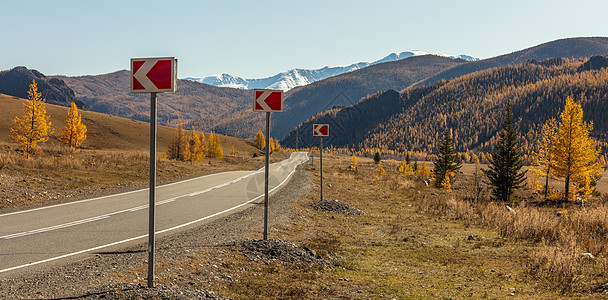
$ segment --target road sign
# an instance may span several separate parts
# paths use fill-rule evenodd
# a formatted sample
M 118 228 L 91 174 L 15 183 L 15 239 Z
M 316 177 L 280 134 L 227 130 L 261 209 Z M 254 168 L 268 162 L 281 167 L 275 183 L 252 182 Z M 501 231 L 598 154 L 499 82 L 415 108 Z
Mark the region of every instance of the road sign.
M 329 136 L 329 124 L 313 124 L 313 136 Z
M 176 93 L 177 60 L 172 57 L 168 57 L 164 58 L 131 58 L 131 93 L 167 93 L 165 92 Z
M 281 90 L 256 89 L 254 92 L 254 111 L 275 112 L 283 112 L 283 91 Z

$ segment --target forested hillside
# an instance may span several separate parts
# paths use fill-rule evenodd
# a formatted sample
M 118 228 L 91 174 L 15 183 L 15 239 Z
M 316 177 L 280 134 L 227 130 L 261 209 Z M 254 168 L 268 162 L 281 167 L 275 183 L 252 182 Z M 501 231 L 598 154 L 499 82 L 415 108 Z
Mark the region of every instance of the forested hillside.
M 282 113 L 273 115 L 272 136 L 282 137 L 303 121 L 321 112 L 340 106 L 349 106 L 357 102 L 361 98 L 379 91 L 386 91 L 390 89 L 401 90 L 421 80 L 450 67 L 466 63 L 464 60 L 431 55 L 409 57 L 399 61 L 383 63 L 325 79 L 311 84 L 290 90 L 285 99 L 286 110 Z
M 590 59 L 553 59 L 541 62 L 528 62 L 514 66 L 495 68 L 470 74 L 448 81 L 440 81 L 428 87 L 406 89 L 398 94 L 393 91 L 373 95 L 362 100 L 355 106 L 328 111 L 301 125 L 297 134 L 293 131 L 284 139 L 283 144 L 294 147 L 296 138 L 304 142 L 301 138 L 311 134 L 308 128 L 313 123 L 332 123 L 331 137 L 327 143 L 337 147 L 356 147 L 377 148 L 401 151 L 411 150 L 431 153 L 435 152 L 445 129 L 452 129 L 456 151 L 476 150 L 487 151 L 493 143 L 499 128 L 504 105 L 507 99 L 511 100 L 514 117 L 522 133 L 521 142 L 526 152 L 533 150 L 543 123 L 559 114 L 563 108 L 567 97 L 571 96 L 583 106 L 585 121 L 594 121 L 592 136 L 606 146 L 608 141 L 608 65 L 606 57 L 594 57 Z M 301 143 L 300 147 L 308 145 Z

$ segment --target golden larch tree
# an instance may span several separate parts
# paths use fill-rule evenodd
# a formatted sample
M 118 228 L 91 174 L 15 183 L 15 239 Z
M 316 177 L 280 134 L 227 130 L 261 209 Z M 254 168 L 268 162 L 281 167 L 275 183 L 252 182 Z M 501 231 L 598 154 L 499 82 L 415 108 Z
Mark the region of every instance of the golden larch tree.
M 557 130 L 557 122 L 555 119 L 551 119 L 544 124 L 542 128 L 539 148 L 537 153 L 535 152 L 533 156 L 532 167 L 529 169 L 539 178 L 544 178 L 545 185 L 544 186 L 544 196 L 547 200 L 548 192 L 548 184 L 549 180 L 552 176 L 555 161 L 552 155 L 553 140 Z
M 565 179 L 564 194 L 564 199 L 567 200 L 571 198 L 570 191 L 570 187 L 573 182 L 577 184 L 575 187 L 578 191 L 586 195 L 590 194 L 592 190 L 590 184 L 592 180 L 597 180 L 601 175 L 601 167 L 599 161 L 600 148 L 597 146 L 597 142 L 589 136 L 589 132 L 594 128 L 592 122 L 587 123 L 583 121 L 583 113 L 581 105 L 575 102 L 572 98 L 568 97 L 566 101 L 566 106 L 561 114 L 557 124 L 557 129 L 552 139 L 552 145 L 550 149 L 551 157 L 554 161 L 553 169 L 556 176 Z
M 275 150 L 275 145 L 274 141 L 272 137 L 270 137 L 269 140 L 269 154 L 272 154 Z
M 238 158 L 238 153 L 235 146 L 233 144 L 231 147 L 231 154 L 234 158 Z
M 398 169 L 397 177 L 402 176 L 400 177 L 404 177 L 409 174 L 412 170 L 410 164 L 408 164 L 406 160 L 402 160 Z
M 356 173 L 358 172 L 358 163 L 357 158 L 354 154 L 351 159 L 351 166 L 350 166 L 352 170 Z
M 28 94 L 28 98 L 23 105 L 23 115 L 20 117 L 15 117 L 13 120 L 16 128 L 10 128 L 11 133 L 10 138 L 20 145 L 20 151 L 29 159 L 33 155 L 39 154 L 38 144 L 46 142 L 53 131 L 51 127 L 50 117 L 46 112 L 45 100 L 38 91 L 36 83 L 34 79 L 29 86 Z
M 181 123 L 177 125 L 176 131 L 170 143 L 168 148 L 167 155 L 169 159 L 185 161 L 189 156 L 189 147 L 187 138 L 185 133 L 182 127 Z
M 190 141 L 193 141 L 192 145 L 189 150 L 190 150 L 190 152 L 191 158 L 190 156 L 191 161 L 195 161 L 200 162 L 204 156 L 201 145 L 201 141 L 198 134 L 197 133 L 193 127 L 190 137 Z
M 264 134 L 260 131 L 258 131 L 254 139 L 254 146 L 260 150 L 263 150 L 265 147 L 265 139 Z
M 379 162 L 378 165 L 378 170 L 376 176 L 378 178 L 380 178 L 386 174 L 386 172 L 384 168 L 383 167 L 381 162 Z
M 201 158 L 206 157 L 206 156 L 208 152 L 208 143 L 205 134 L 202 132 L 199 133 L 200 139 L 199 150 L 202 156 Z
M 219 134 L 216 134 L 215 136 L 214 147 L 213 149 L 215 158 L 223 158 L 223 149 L 221 146 Z
M 79 147 L 86 138 L 86 134 L 87 130 L 86 126 L 81 122 L 81 116 L 78 112 L 77 108 L 74 102 L 72 102 L 71 107 L 65 120 L 66 125 L 64 129 L 61 130 L 61 135 L 59 138 L 62 142 L 66 144 L 74 151 Z

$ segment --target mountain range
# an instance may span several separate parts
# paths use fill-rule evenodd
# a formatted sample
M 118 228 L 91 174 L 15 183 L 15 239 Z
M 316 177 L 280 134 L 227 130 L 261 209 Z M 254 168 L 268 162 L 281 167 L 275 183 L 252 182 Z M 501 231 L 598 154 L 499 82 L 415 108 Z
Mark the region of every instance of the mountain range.
M 608 143 L 608 67 L 608 56 L 595 56 L 590 58 L 553 58 L 542 61 L 529 61 L 514 65 L 508 65 L 475 72 L 449 80 L 438 81 L 428 86 L 412 87 L 399 92 L 391 90 L 370 95 L 352 106 L 336 108 L 324 112 L 301 124 L 284 138 L 281 144 L 291 147 L 302 147 L 317 146 L 318 140 L 311 136 L 313 123 L 330 124 L 330 137 L 324 140 L 326 146 L 404 151 L 416 151 L 426 153 L 435 153 L 445 130 L 451 130 L 456 151 L 487 151 L 492 148 L 501 125 L 503 111 L 508 99 L 512 105 L 513 117 L 521 133 L 520 142 L 525 152 L 529 154 L 534 151 L 543 125 L 547 120 L 558 117 L 565 104 L 567 96 L 572 98 L 583 107 L 585 121 L 594 123 L 591 134 L 605 150 Z
M 246 89 L 274 89 L 287 91 L 296 87 L 306 85 L 321 80 L 381 63 L 397 61 L 414 56 L 430 55 L 431 53 L 415 50 L 398 53 L 392 53 L 379 60 L 371 62 L 360 62 L 344 66 L 328 66 L 318 69 L 292 69 L 275 75 L 270 77 L 258 79 L 246 79 L 228 74 L 224 73 L 205 77 L 188 77 L 184 79 L 216 86 Z M 441 54 L 432 54 L 456 59 L 462 59 L 468 61 L 476 61 L 480 59 L 467 55 L 460 55 L 456 56 Z
M 279 139 L 285 137 L 284 142 L 291 147 L 294 135 L 302 137 L 310 134 L 300 124 L 324 112 L 335 113 L 357 107 L 358 103 L 367 102 L 371 110 L 392 110 L 391 114 L 380 113 L 381 118 L 365 122 L 369 127 L 372 121 L 378 123 L 378 128 L 384 128 L 382 124 L 402 111 L 405 107 L 390 104 L 393 98 L 401 98 L 408 93 L 416 95 L 430 88 L 437 89 L 437 85 L 492 69 L 541 61 L 555 57 L 582 58 L 597 55 L 602 56 L 608 54 L 608 37 L 560 39 L 512 53 L 478 61 L 469 61 L 432 55 L 414 56 L 403 59 L 379 63 L 291 89 L 284 94 L 284 112 L 272 114 L 271 135 Z M 252 139 L 256 132 L 264 129 L 264 114 L 252 112 L 253 92 L 245 89 L 221 87 L 185 80 L 179 80 L 176 94 L 159 94 L 158 99 L 158 115 L 160 124 L 173 126 L 181 122 L 186 128 L 195 128 L 248 139 Z M 129 83 L 130 72 L 126 70 L 101 75 L 72 77 L 60 76 L 45 76 L 38 72 L 19 67 L 19 72 L 4 71 L 0 73 L 0 93 L 11 94 L 7 92 L 20 81 L 22 91 L 27 92 L 27 84 L 31 83 L 31 77 L 21 76 L 21 73 L 35 74 L 39 78 L 54 83 L 58 87 L 64 86 L 67 92 L 61 103 L 67 107 L 73 98 L 82 102 L 81 107 L 99 112 L 145 121 L 149 121 L 149 96 L 130 94 Z M 378 137 L 375 141 L 364 137 L 350 140 L 345 145 L 364 145 L 372 147 L 393 144 Z M 358 135 L 378 134 L 367 127 L 356 129 Z M 437 117 L 429 110 L 427 115 L 421 115 L 419 120 Z M 287 134 L 299 126 L 299 132 Z M 459 90 L 455 88 L 448 91 L 459 94 Z M 484 147 L 484 145 L 470 144 L 471 147 Z M 443 102 L 427 102 L 437 106 Z M 422 96 L 410 99 L 431 99 Z M 392 97 L 388 90 L 396 90 Z M 54 99 L 44 92 L 46 99 Z M 446 93 L 445 99 L 454 96 Z M 426 149 L 432 149 L 431 145 L 425 145 Z M 69 92 L 74 94 L 75 98 L 70 97 Z M 385 104 L 374 105 L 376 101 Z

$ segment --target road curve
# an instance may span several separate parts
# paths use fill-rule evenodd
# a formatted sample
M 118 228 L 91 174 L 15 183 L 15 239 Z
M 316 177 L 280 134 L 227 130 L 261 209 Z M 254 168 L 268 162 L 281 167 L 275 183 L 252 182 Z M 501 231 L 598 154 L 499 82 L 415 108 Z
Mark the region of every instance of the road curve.
M 20 269 L 86 253 L 136 240 L 144 242 L 148 234 L 148 189 L 144 189 L 125 193 L 0 215 L 0 274 Z M 257 200 L 263 200 L 264 188 L 264 168 L 256 171 L 237 171 L 214 174 L 156 187 L 156 234 L 162 233 L 191 225 L 218 215 L 228 213 Z M 270 165 L 269 188 L 272 191 L 278 188 L 290 178 L 297 166 L 307 160 L 307 154 L 298 152 L 291 155 L 288 159 Z M 273 206 L 270 200 L 270 211 Z

